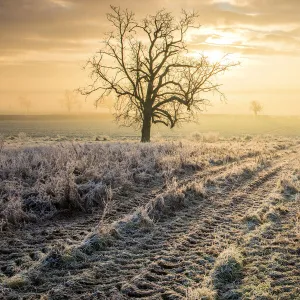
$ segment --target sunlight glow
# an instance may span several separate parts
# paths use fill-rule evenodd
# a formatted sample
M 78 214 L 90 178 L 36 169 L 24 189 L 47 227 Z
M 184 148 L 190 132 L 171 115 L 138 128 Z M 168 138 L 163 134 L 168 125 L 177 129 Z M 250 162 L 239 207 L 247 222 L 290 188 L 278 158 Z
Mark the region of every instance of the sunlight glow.
M 203 55 L 207 57 L 207 58 L 210 63 L 215 63 L 224 60 L 232 62 L 238 62 L 240 59 L 240 54 L 238 53 L 226 53 L 220 50 L 207 50 L 202 52 L 198 51 L 192 52 L 187 55 L 190 57 L 194 57 L 192 58 L 198 59 L 203 56 Z
M 221 51 L 217 50 L 214 50 L 210 51 L 206 51 L 205 55 L 207 56 L 210 62 L 214 63 L 220 61 L 224 58 L 225 55 L 226 54 Z
M 226 34 L 224 33 L 222 33 L 222 35 L 213 36 L 209 37 L 206 39 L 206 43 L 210 44 L 223 45 L 228 45 L 239 44 L 241 41 L 241 37 L 238 35 L 234 33 L 227 32 Z
M 71 5 L 71 3 L 67 1 L 63 0 L 50 0 L 51 3 L 62 8 L 69 8 Z

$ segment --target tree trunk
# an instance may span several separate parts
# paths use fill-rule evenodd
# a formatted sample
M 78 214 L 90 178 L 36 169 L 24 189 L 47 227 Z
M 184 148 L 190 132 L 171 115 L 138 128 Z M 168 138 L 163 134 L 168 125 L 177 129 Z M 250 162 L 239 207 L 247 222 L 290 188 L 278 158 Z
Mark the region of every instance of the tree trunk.
M 151 113 L 144 112 L 144 115 L 142 129 L 141 134 L 142 134 L 141 138 L 141 142 L 150 142 L 151 123 Z

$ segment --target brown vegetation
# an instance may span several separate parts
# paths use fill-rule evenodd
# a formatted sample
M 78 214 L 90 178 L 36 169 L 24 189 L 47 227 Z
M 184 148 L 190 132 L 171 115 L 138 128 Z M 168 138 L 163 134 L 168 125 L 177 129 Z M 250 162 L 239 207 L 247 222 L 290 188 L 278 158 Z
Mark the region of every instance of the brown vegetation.
M 161 299 L 273 299 L 279 296 L 283 299 L 295 299 L 299 292 L 299 203 L 299 193 L 289 187 L 299 188 L 299 140 L 236 139 L 228 141 L 220 138 L 216 142 L 202 140 L 147 144 L 106 142 L 102 143 L 67 143 L 36 147 L 8 148 L 4 146 L 0 155 L 1 171 L 1 215 L 2 223 L 0 258 L 0 298 L 49 299 L 126 299 L 130 298 Z

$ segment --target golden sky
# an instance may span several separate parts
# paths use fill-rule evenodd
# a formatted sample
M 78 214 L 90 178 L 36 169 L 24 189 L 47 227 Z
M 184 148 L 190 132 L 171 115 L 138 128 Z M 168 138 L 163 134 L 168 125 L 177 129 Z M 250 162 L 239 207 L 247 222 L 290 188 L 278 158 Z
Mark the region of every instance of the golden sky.
M 213 99 L 213 106 L 208 109 L 208 113 L 249 113 L 249 101 L 258 100 L 264 105 L 264 114 L 300 114 L 300 0 L 294 0 L 143 0 L 125 0 L 121 1 L 95 0 L 0 0 L 0 113 L 7 113 L 22 109 L 18 99 L 23 95 L 32 101 L 31 112 L 50 112 L 66 110 L 60 102 L 66 89 L 74 89 L 85 85 L 88 76 L 82 69 L 85 60 L 94 54 L 101 45 L 102 34 L 110 29 L 105 16 L 110 4 L 132 9 L 138 18 L 162 8 L 178 14 L 182 8 L 199 11 L 201 28 L 190 32 L 188 40 L 190 50 L 195 54 L 203 51 L 214 60 L 224 53 L 231 53 L 233 58 L 241 61 L 241 66 L 220 79 L 228 99 L 227 104 L 221 103 L 217 99 Z M 79 107 L 83 111 L 94 110 L 91 99 Z

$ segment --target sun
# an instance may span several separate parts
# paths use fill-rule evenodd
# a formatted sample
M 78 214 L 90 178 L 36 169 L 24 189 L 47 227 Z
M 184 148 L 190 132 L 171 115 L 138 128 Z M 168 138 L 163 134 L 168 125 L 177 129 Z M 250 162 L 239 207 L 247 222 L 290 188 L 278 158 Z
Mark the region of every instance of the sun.
M 189 53 L 188 56 L 189 56 L 195 59 L 199 59 L 204 56 L 205 57 L 206 57 L 209 62 L 213 64 L 214 63 L 220 62 L 225 60 L 228 62 L 235 62 L 239 61 L 240 57 L 241 56 L 237 53 L 227 53 L 223 51 L 215 49 L 213 50 L 208 50 L 200 52 L 201 51 L 197 51 Z
M 204 54 L 208 59 L 211 63 L 215 63 L 220 61 L 223 60 L 226 55 L 227 54 L 219 50 L 212 50 L 210 51 L 206 51 Z

